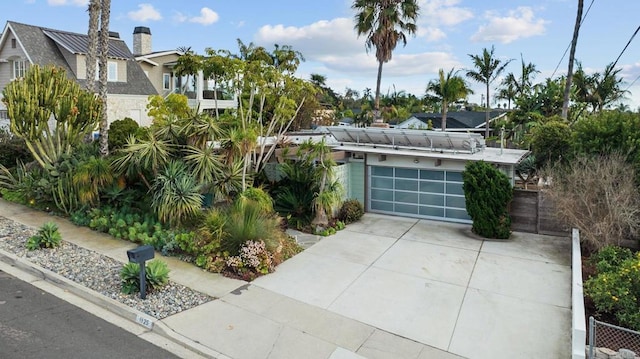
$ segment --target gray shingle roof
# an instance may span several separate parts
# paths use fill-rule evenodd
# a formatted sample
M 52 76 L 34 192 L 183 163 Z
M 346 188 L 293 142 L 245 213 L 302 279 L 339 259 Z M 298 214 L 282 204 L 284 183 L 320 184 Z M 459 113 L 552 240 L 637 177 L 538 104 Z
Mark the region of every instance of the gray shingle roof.
M 76 54 L 86 54 L 87 35 L 67 32 L 30 25 L 9 21 L 7 23 L 23 46 L 28 57 L 34 64 L 45 65 L 52 65 L 61 67 L 66 71 L 68 76 L 84 86 L 87 80 L 78 80 L 74 70 L 70 67 L 62 53 L 60 47 Z M 127 61 L 127 82 L 108 82 L 107 89 L 110 94 L 143 95 L 157 94 L 156 90 L 129 50 L 125 42 L 121 39 L 111 38 L 109 42 L 109 54 L 111 58 L 123 59 Z
M 485 112 L 481 111 L 449 111 L 447 114 L 447 128 L 455 129 L 474 128 L 481 126 L 484 128 L 485 118 Z M 434 128 L 439 128 L 441 125 L 442 113 L 416 113 L 412 116 L 426 123 L 431 120 Z M 496 118 L 505 113 L 504 111 L 490 111 L 489 113 L 491 122 Z

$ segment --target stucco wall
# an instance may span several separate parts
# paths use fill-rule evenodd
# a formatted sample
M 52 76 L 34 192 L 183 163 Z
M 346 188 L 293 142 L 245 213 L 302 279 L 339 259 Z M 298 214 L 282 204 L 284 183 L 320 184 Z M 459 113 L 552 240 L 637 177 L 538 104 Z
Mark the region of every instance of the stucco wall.
M 129 117 L 135 120 L 141 126 L 148 126 L 151 124 L 151 120 L 148 116 L 146 107 L 148 100 L 147 96 L 141 95 L 119 95 L 109 94 L 107 101 L 107 111 L 109 122 L 110 123 L 116 120 L 120 120 Z

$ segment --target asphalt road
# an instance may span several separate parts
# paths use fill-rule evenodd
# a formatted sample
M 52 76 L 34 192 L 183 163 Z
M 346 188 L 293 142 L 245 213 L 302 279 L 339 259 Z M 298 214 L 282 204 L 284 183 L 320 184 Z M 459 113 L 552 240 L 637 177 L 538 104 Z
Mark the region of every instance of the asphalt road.
M 176 356 L 112 324 L 8 274 L 0 270 L 0 359 L 15 359 L 44 358 L 50 359 L 89 358 L 177 358 Z

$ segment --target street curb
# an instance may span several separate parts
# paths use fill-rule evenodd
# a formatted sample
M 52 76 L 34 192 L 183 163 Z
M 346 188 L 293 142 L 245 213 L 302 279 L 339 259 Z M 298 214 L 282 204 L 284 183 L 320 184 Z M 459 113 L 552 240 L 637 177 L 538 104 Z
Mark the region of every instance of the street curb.
M 30 275 L 43 280 L 54 285 L 60 289 L 73 294 L 93 304 L 101 307 L 121 318 L 136 324 L 146 332 L 152 332 L 172 341 L 173 342 L 184 347 L 193 352 L 204 357 L 216 359 L 225 359 L 229 357 L 190 339 L 176 332 L 160 320 L 152 318 L 148 315 L 126 305 L 83 286 L 47 269 L 41 267 L 25 259 L 0 249 L 0 261 Z M 151 319 L 153 323 L 152 330 L 138 323 L 136 319 L 139 315 Z

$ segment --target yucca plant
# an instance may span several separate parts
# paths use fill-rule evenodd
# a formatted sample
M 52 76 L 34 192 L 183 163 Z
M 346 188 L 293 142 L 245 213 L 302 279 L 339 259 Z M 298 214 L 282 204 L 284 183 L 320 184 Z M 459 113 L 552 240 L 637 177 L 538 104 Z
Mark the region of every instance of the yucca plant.
M 58 246 L 61 244 L 62 238 L 57 225 L 53 222 L 46 222 L 41 226 L 36 235 L 29 238 L 26 243 L 27 250 L 34 250 L 42 248 L 53 248 Z
M 169 279 L 169 274 L 170 270 L 165 262 L 156 259 L 148 262 L 145 269 L 146 287 L 149 291 L 155 290 L 167 284 Z M 140 291 L 140 265 L 137 263 L 130 262 L 125 264 L 121 270 L 120 274 L 122 286 L 122 292 L 126 294 L 131 294 Z
M 156 212 L 160 220 L 171 225 L 179 226 L 187 220 L 195 216 L 202 206 L 203 197 L 200 193 L 201 186 L 195 182 L 194 178 L 183 162 L 174 161 L 170 161 L 161 173 L 159 173 L 153 183 L 152 190 L 152 207 Z

